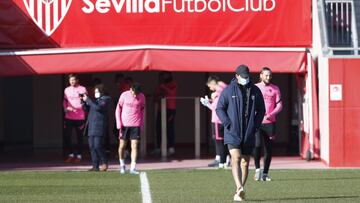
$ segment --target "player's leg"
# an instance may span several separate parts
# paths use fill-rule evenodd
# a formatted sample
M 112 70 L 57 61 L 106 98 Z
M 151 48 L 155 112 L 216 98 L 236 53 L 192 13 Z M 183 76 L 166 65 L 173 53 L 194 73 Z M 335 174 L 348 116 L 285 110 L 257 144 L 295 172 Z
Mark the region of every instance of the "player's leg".
M 261 128 L 255 133 L 255 146 L 253 154 L 254 158 L 255 168 L 254 180 L 256 181 L 260 181 L 262 176 L 260 163 L 261 157 L 261 149 L 263 145 L 263 140 L 262 135 L 263 137 L 263 132 Z
M 74 127 L 73 121 L 71 120 L 65 119 L 64 122 L 64 146 L 67 158 L 65 160 L 66 163 L 70 163 L 74 161 L 73 160 L 75 156 L 74 152 L 74 148 L 71 139 L 72 135 L 72 131 Z
M 242 197 L 240 195 L 245 192 L 244 191 L 242 183 L 242 177 L 240 164 L 241 160 L 241 154 L 240 147 L 232 146 L 233 145 L 228 145 L 229 151 L 231 156 L 232 164 L 232 173 L 233 177 L 236 187 L 236 192 L 234 196 L 234 201 L 242 201 Z
M 140 127 L 134 127 L 132 128 L 131 129 L 130 137 L 131 141 L 131 162 L 130 173 L 133 174 L 139 174 L 139 173 L 136 169 L 136 165 L 138 154 L 138 148 L 140 141 Z
M 75 122 L 76 130 L 76 141 L 77 139 L 76 148 L 76 156 L 74 160 L 74 162 L 80 162 L 82 158 L 83 144 L 83 134 L 85 126 L 85 120 L 80 120 Z
M 127 132 L 128 132 L 127 128 L 123 127 L 121 130 L 122 132 L 120 137 L 119 138 L 119 146 L 118 150 L 119 156 L 120 169 L 120 173 L 123 174 L 125 173 L 125 151 L 127 143 Z
M 271 179 L 268 174 L 269 174 L 269 170 L 272 158 L 272 140 L 269 138 L 273 136 L 274 132 L 273 128 L 273 124 L 268 124 L 267 123 L 265 132 L 263 136 L 264 144 L 264 169 L 262 177 L 263 182 L 264 181 L 271 181 Z
M 216 125 L 218 124 L 214 123 L 211 123 L 211 130 L 212 138 L 211 138 L 214 142 L 215 147 L 215 151 L 216 155 L 214 160 L 210 163 L 207 165 L 210 167 L 218 167 L 218 166 L 220 162 L 220 153 L 216 138 Z
M 250 159 L 250 155 L 243 155 L 242 153 L 241 158 L 241 165 L 242 179 L 241 177 L 242 182 L 242 186 L 244 187 L 246 183 L 248 177 L 249 171 L 249 165 Z
M 136 165 L 138 154 L 138 150 L 139 140 L 134 139 L 132 140 L 131 141 L 131 164 L 130 173 L 134 174 L 138 174 L 137 170 L 136 169 Z

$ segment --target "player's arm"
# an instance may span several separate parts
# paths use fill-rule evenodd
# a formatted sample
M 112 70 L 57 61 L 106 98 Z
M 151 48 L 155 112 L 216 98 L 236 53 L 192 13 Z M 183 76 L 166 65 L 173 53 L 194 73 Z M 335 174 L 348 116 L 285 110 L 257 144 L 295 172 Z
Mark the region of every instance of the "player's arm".
M 227 129 L 229 129 L 231 124 L 231 121 L 227 113 L 228 106 L 229 102 L 228 99 L 227 92 L 224 90 L 220 96 L 216 109 L 216 113 L 220 120 Z
M 275 116 L 279 113 L 280 113 L 283 107 L 282 101 L 281 98 L 281 93 L 279 89 L 277 88 L 275 92 L 276 96 L 275 101 L 276 101 L 274 110 L 271 112 L 270 112 L 268 116 L 270 117 L 274 117 Z

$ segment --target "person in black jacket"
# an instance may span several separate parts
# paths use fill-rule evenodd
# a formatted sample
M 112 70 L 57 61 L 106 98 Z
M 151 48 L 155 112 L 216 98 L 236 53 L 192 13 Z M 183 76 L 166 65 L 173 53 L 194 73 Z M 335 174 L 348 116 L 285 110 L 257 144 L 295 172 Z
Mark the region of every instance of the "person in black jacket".
M 224 144 L 227 144 L 232 160 L 232 173 L 237 188 L 234 197 L 234 201 L 241 201 L 245 199 L 245 192 L 244 188 L 248 175 L 248 171 L 250 156 L 255 145 L 255 133 L 261 125 L 265 112 L 265 107 L 262 94 L 259 88 L 250 82 L 250 77 L 249 68 L 245 65 L 241 65 L 236 68 L 236 76 L 226 88 L 225 88 L 220 96 L 216 111 L 219 118 L 222 122 L 225 128 L 224 133 Z
M 105 95 L 104 86 L 102 84 L 95 86 L 94 90 L 95 100 L 94 101 L 86 95 L 82 95 L 82 99 L 84 102 L 85 107 L 88 111 L 88 119 L 86 125 L 86 129 L 88 137 L 88 141 L 91 154 L 92 161 L 93 167 L 89 171 L 106 171 L 108 167 L 107 162 L 107 158 L 103 146 L 103 139 L 107 132 L 109 119 L 108 116 L 108 112 L 111 101 L 110 97 Z

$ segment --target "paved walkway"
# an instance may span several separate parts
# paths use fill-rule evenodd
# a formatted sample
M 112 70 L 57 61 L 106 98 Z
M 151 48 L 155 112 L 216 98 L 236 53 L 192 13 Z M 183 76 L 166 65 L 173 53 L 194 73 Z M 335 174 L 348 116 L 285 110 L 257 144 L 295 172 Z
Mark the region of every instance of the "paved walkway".
M 68 164 L 61 162 L 53 161 L 48 161 L 46 162 L 40 162 L 32 163 L 28 162 L 24 163 L 5 163 L 0 165 L 0 171 L 84 171 L 90 169 L 91 165 L 89 161 L 83 163 L 77 164 Z M 203 169 L 210 168 L 206 165 L 211 162 L 211 159 L 190 159 L 178 160 L 174 159 L 174 160 L 161 161 L 157 160 L 150 160 L 140 161 L 136 167 L 140 170 L 150 170 L 173 169 Z M 328 168 L 325 164 L 320 161 L 306 161 L 298 157 L 274 157 L 272 161 L 271 168 L 274 169 L 326 169 Z M 114 171 L 118 170 L 118 163 L 112 161 L 109 165 L 109 170 Z M 253 168 L 253 159 L 251 162 L 251 168 Z

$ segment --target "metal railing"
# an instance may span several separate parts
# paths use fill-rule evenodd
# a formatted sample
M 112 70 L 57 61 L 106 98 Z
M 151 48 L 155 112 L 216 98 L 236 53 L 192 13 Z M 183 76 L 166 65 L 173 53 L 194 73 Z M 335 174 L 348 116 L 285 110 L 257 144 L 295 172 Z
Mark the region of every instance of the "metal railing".
M 198 97 L 170 97 L 166 98 L 162 98 L 161 101 L 161 153 L 162 159 L 167 159 L 167 132 L 166 101 L 168 99 L 175 99 L 180 100 L 178 99 L 185 100 L 194 100 L 194 107 L 195 125 L 194 132 L 195 134 L 194 139 L 195 147 L 194 145 L 195 151 L 195 158 L 198 159 L 200 158 L 200 129 L 200 98 Z
M 319 0 L 318 3 L 320 22 L 322 31 L 323 45 L 323 50 L 324 54 L 331 55 L 358 55 L 358 37 L 356 19 L 356 12 L 353 0 Z

